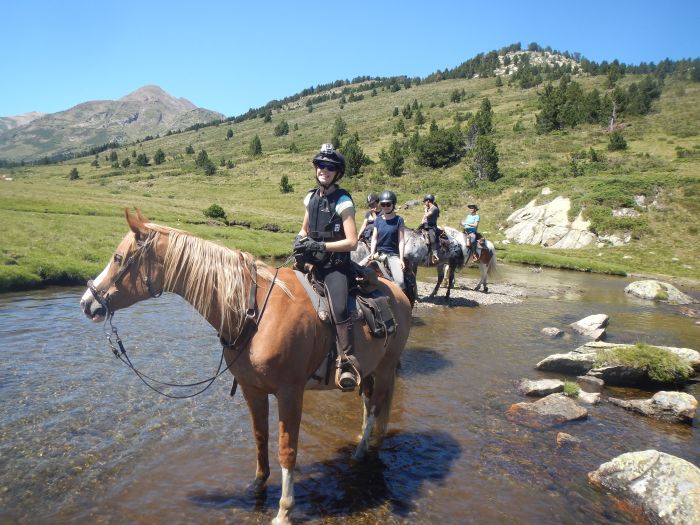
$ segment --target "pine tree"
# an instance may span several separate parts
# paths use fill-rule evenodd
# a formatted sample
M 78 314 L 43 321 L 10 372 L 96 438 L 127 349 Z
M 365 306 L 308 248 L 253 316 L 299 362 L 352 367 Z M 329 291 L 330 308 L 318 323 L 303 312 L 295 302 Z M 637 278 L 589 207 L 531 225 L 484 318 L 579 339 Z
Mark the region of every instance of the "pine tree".
M 249 151 L 250 155 L 255 157 L 262 155 L 262 144 L 260 139 L 258 135 L 256 134 L 251 141 L 249 147 Z
M 362 167 L 370 163 L 369 157 L 365 155 L 359 144 L 359 136 L 357 132 L 348 139 L 343 148 L 346 164 L 345 174 L 349 177 L 351 177 L 359 173 Z
M 379 157 L 384 166 L 384 170 L 386 174 L 392 177 L 399 177 L 403 174 L 405 158 L 402 145 L 397 141 L 393 141 L 388 150 L 382 149 L 379 155 Z
M 472 163 L 471 168 L 476 180 L 485 180 L 494 181 L 501 177 L 498 167 L 498 162 L 499 158 L 495 144 L 488 136 L 483 135 L 479 135 L 476 140 L 476 144 L 472 153 Z
M 159 148 L 154 155 L 154 161 L 156 165 L 159 165 L 165 162 L 166 158 L 165 154 L 162 149 Z

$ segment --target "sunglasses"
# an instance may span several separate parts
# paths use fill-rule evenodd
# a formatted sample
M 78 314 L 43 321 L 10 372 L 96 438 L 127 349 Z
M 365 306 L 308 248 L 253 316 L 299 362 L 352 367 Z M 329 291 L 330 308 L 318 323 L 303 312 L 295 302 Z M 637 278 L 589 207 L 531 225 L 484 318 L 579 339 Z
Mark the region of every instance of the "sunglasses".
M 316 168 L 330 172 L 334 172 L 337 171 L 337 166 L 333 164 L 321 162 L 316 162 L 315 164 Z
M 383 202 L 379 204 L 381 205 L 379 206 L 384 207 L 392 207 L 393 205 L 393 203 L 389 202 Z

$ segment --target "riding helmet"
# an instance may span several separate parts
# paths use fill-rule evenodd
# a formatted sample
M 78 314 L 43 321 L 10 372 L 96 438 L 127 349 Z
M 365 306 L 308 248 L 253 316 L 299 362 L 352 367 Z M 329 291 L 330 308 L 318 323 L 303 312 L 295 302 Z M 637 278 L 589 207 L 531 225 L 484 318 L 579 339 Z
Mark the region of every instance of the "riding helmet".
M 373 203 L 377 203 L 379 200 L 379 196 L 377 193 L 373 192 L 367 196 L 367 204 L 369 205 Z
M 334 148 L 333 144 L 327 143 L 321 145 L 319 153 L 311 160 L 315 166 L 319 162 L 327 162 L 338 166 L 338 174 L 335 180 L 336 182 L 342 178 L 344 174 L 346 165 L 344 156 L 339 151 Z
M 479 208 L 478 207 L 476 204 L 470 204 L 466 207 L 475 211 L 478 211 Z
M 432 194 L 429 193 L 424 196 L 423 201 L 424 202 L 428 201 L 434 204 L 435 202 L 435 196 Z
M 397 198 L 395 193 L 391 191 L 384 191 L 380 196 L 379 201 L 380 203 L 385 202 L 391 202 L 395 206 L 397 202 Z

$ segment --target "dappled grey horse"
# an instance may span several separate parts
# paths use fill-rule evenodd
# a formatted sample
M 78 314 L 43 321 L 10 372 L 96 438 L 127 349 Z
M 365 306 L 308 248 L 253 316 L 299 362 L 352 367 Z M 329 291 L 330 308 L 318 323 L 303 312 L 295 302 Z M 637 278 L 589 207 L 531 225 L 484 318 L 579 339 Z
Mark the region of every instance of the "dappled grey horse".
M 429 297 L 435 296 L 445 277 L 445 270 L 447 266 L 447 285 L 446 298 L 449 302 L 451 289 L 454 285 L 454 277 L 455 271 L 460 270 L 464 267 L 467 255 L 466 236 L 462 232 L 450 227 L 443 227 L 449 243 L 445 247 L 442 242 L 438 253 L 439 259 L 436 265 L 432 263 L 428 245 L 420 230 L 405 230 L 405 256 L 416 275 L 419 266 L 428 267 L 436 266 L 437 272 L 437 282 Z M 479 264 L 480 274 L 480 280 L 473 290 L 477 290 L 483 286 L 484 293 L 488 293 L 487 277 L 496 267 L 495 249 L 493 243 L 486 241 L 483 249 L 478 247 L 476 251 L 476 257 Z

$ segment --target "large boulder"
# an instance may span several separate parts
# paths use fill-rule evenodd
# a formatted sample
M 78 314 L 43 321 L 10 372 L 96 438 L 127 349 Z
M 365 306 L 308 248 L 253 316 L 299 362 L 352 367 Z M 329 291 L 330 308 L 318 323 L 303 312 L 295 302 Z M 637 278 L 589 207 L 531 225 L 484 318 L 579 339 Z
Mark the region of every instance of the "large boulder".
M 589 375 L 599 379 L 610 385 L 623 385 L 632 386 L 650 382 L 646 370 L 620 365 L 603 366 L 599 368 L 594 368 L 600 352 L 612 351 L 616 348 L 627 348 L 635 345 L 606 343 L 598 341 L 591 341 L 568 353 L 554 354 L 548 356 L 537 363 L 536 368 L 539 370 L 570 375 Z M 661 346 L 655 347 L 670 352 L 684 360 L 696 372 L 700 371 L 700 353 L 692 349 Z
M 648 450 L 636 452 L 625 453 L 602 465 L 596 470 L 588 474 L 589 481 L 596 486 L 602 487 L 626 501 L 641 512 L 650 523 L 658 525 L 700 525 L 700 469 L 687 461 L 655 450 Z
M 698 405 L 697 399 L 693 396 L 684 392 L 668 391 L 659 391 L 652 398 L 644 400 L 626 400 L 610 397 L 608 401 L 616 405 L 643 415 L 649 417 L 661 420 L 681 423 L 692 424 Z
M 695 299 L 681 292 L 671 284 L 655 280 L 643 280 L 630 283 L 624 290 L 628 294 L 644 299 L 653 300 L 677 304 L 689 304 L 697 302 Z
M 596 240 L 596 236 L 588 230 L 590 222 L 584 221 L 580 213 L 574 221 L 570 222 L 568 218 L 568 213 L 571 207 L 570 199 L 560 196 L 548 203 L 537 206 L 534 199 L 524 207 L 514 212 L 508 217 L 507 222 L 512 225 L 504 231 L 508 239 L 520 244 L 538 244 L 546 247 L 559 248 L 581 248 L 590 244 Z
M 561 393 L 555 393 L 531 403 L 526 402 L 513 404 L 506 412 L 506 417 L 510 420 L 522 425 L 532 428 L 543 428 L 558 425 L 566 422 L 588 418 L 588 410 L 577 405 L 573 400 Z

